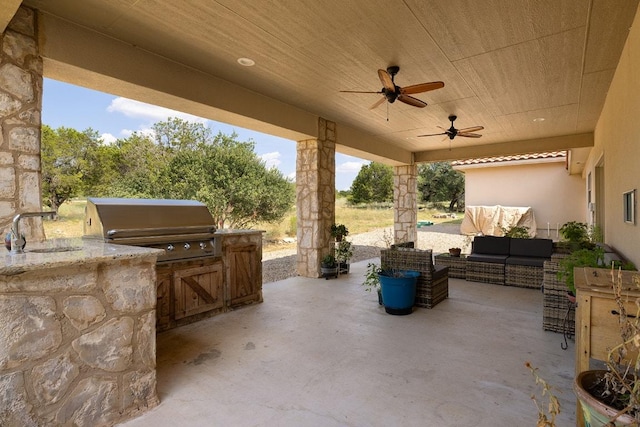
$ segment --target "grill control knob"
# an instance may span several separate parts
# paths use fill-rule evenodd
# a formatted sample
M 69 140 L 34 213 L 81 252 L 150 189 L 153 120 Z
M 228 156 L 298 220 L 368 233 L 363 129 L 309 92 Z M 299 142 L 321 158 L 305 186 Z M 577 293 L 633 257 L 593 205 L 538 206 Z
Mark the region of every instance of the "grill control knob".
M 200 245 L 200 249 L 204 250 L 205 248 L 206 250 L 207 244 L 206 242 L 200 242 L 199 247 Z
M 168 251 L 172 251 L 174 250 L 174 246 L 172 244 L 168 244 L 166 250 Z
M 191 246 L 187 241 L 184 245 L 184 249 L 187 250 L 189 250 Z

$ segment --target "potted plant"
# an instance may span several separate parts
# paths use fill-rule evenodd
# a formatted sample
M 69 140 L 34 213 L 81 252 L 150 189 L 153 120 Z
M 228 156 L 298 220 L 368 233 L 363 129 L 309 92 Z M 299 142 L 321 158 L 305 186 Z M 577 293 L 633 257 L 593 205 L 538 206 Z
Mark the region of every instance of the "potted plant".
M 591 249 L 595 246 L 590 237 L 589 228 L 586 223 L 571 221 L 562 225 L 559 231 L 562 237 L 562 245 L 570 252 L 582 249 Z
M 338 265 L 335 257 L 332 253 L 323 257 L 321 261 L 321 273 L 323 278 L 327 279 L 332 276 L 337 277 L 338 271 Z
M 412 312 L 415 299 L 417 278 L 419 277 L 420 273 L 416 271 L 389 269 L 381 268 L 374 264 L 369 264 L 363 285 L 369 290 L 376 288 L 380 289 L 379 303 L 381 296 L 381 301 L 384 306 L 387 313 L 394 315 L 406 315 Z
M 591 267 L 595 268 L 604 266 L 604 249 L 598 246 L 596 246 L 591 249 L 584 248 L 572 252 L 566 257 L 561 259 L 559 263 L 559 269 L 557 273 L 558 280 L 564 281 L 567 286 L 567 291 L 570 301 L 575 302 L 574 268 L 577 267 Z
M 590 370 L 580 373 L 574 382 L 574 390 L 580 402 L 587 425 L 594 426 L 609 426 L 638 425 L 640 421 L 640 299 L 635 300 L 636 313 L 627 314 L 625 302 L 630 298 L 622 295 L 622 271 L 618 270 L 617 279 L 612 268 L 612 285 L 617 309 L 616 313 L 619 319 L 620 340 L 619 344 L 609 350 L 606 362 L 606 370 Z M 636 288 L 640 288 L 640 275 L 634 275 L 633 281 Z
M 338 243 L 335 252 L 335 257 L 338 264 L 339 269 L 340 273 L 349 273 L 349 260 L 353 257 L 353 252 L 352 243 L 345 239 Z
M 417 279 L 420 273 L 416 271 L 406 270 L 393 270 L 383 269 L 379 274 L 383 304 L 384 304 L 386 313 L 396 315 L 406 315 L 411 313 L 415 302 L 416 286 Z
M 378 295 L 378 301 L 379 305 L 383 305 L 379 276 L 381 269 L 378 265 L 373 263 L 368 263 L 365 275 L 365 279 L 362 284 L 367 292 L 371 292 L 375 290 Z
M 453 257 L 460 257 L 461 253 L 461 248 L 457 247 L 453 248 L 449 248 L 449 255 Z
M 333 224 L 331 227 L 331 235 L 335 238 L 336 242 L 340 242 L 345 237 L 349 234 L 348 228 L 343 224 Z

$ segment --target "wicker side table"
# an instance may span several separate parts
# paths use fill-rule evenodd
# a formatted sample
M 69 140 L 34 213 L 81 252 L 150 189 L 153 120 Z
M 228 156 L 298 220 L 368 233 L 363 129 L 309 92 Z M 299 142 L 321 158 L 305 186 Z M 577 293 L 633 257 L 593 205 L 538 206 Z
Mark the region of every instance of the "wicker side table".
M 435 265 L 440 266 L 445 266 L 449 267 L 449 277 L 454 278 L 466 279 L 466 255 L 461 255 L 458 257 L 454 257 L 446 253 L 435 255 Z

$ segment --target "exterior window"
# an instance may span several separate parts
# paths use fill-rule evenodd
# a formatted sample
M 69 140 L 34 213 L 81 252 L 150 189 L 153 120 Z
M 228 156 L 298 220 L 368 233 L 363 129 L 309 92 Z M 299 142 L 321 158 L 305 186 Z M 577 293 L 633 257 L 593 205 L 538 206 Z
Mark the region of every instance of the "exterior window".
M 623 202 L 624 222 L 626 223 L 635 224 L 635 188 L 634 190 L 623 193 Z

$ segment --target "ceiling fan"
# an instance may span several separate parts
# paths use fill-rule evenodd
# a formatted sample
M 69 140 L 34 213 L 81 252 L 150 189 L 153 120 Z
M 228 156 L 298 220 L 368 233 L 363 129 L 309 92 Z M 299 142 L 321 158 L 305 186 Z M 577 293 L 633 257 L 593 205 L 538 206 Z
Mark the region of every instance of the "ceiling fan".
M 395 76 L 399 71 L 399 66 L 389 66 L 386 70 L 378 69 L 378 75 L 383 87 L 380 91 L 339 91 L 347 93 L 377 93 L 384 96 L 371 106 L 370 109 L 374 109 L 380 105 L 386 100 L 390 103 L 392 103 L 398 100 L 409 105 L 421 108 L 425 107 L 427 103 L 409 95 L 430 91 L 444 87 L 444 83 L 440 81 L 419 84 L 403 87 L 397 86 L 394 81 Z
M 451 121 L 451 128 L 447 129 L 437 126 L 445 131 L 441 133 L 433 134 L 418 135 L 418 137 L 436 136 L 441 135 L 446 135 L 445 139 L 448 138 L 452 140 L 457 136 L 475 138 L 480 138 L 482 135 L 475 133 L 473 133 L 484 129 L 484 126 L 478 126 L 470 127 L 462 129 L 456 129 L 454 126 L 454 122 L 458 117 L 455 115 L 451 115 L 447 118 Z

